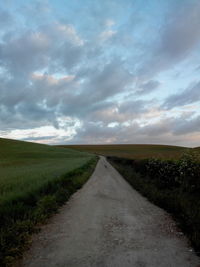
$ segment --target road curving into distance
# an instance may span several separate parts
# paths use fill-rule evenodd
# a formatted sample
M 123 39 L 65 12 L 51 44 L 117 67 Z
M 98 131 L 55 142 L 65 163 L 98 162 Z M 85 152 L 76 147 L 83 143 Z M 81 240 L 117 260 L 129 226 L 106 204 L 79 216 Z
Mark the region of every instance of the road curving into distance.
M 120 175 L 106 160 L 105 158 L 101 157 L 93 174 L 83 188 L 73 195 L 69 202 L 61 208 L 59 213 L 52 218 L 48 224 L 42 227 L 42 231 L 33 237 L 33 243 L 31 249 L 25 254 L 23 259 L 18 266 L 37 267 L 116 267 L 180 267 L 196 267 L 200 266 L 200 261 L 193 251 L 187 244 L 187 240 L 177 228 L 174 222 L 166 212 L 152 204 L 131 187 Z

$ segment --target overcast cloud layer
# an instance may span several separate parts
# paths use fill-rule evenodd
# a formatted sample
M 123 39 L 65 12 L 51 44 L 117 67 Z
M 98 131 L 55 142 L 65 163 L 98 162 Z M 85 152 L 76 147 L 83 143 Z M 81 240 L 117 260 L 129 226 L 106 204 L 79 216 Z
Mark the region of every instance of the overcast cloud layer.
M 154 0 L 149 1 L 137 0 L 95 0 L 75 1 L 59 0 L 18 1 L 10 0 L 0 4 L 0 136 L 4 137 L 52 144 L 79 143 L 157 143 L 190 146 L 200 146 L 200 0 L 168 0 L 164 1 Z

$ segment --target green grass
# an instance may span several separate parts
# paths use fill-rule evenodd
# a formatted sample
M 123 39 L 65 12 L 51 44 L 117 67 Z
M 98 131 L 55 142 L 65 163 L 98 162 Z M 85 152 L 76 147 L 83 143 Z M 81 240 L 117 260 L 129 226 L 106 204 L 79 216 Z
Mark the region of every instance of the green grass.
M 164 159 L 177 159 L 189 148 L 177 146 L 161 145 L 143 145 L 137 144 L 139 145 L 131 144 L 118 144 L 116 145 L 64 145 L 60 147 L 62 147 L 75 149 L 79 151 L 85 151 L 89 152 L 106 156 L 111 156 L 127 158 L 134 159 L 143 159 L 153 157 Z
M 7 202 L 13 201 L 32 192 L 36 191 L 47 183 L 69 172 L 82 166 L 90 160 L 93 156 L 90 154 L 76 151 L 69 149 L 58 148 L 50 146 L 5 139 L 0 139 L 0 205 Z
M 42 222 L 58 209 L 58 207 L 62 204 L 78 189 L 87 181 L 93 171 L 97 161 L 96 157 L 90 153 L 44 145 L 0 138 L 0 266 L 9 266 L 15 257 L 20 255 L 26 246 L 29 235 L 34 231 L 36 225 Z

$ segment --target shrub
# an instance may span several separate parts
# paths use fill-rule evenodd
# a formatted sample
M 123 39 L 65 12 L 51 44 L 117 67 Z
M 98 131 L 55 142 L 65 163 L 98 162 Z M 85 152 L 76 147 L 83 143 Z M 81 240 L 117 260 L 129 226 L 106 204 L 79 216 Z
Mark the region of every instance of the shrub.
M 137 190 L 150 199 L 154 203 L 170 212 L 179 223 L 182 229 L 187 235 L 192 243 L 197 252 L 200 251 L 200 175 L 200 155 L 190 151 L 182 155 L 180 159 L 175 161 L 169 160 L 154 159 L 154 158 L 139 161 L 109 157 L 108 159 L 118 170 L 129 183 Z
M 198 193 L 200 192 L 200 156 L 198 153 L 194 152 L 189 152 L 191 153 L 185 153 L 181 158 L 178 163 L 179 169 L 179 183 L 183 188 L 186 192 L 187 191 Z

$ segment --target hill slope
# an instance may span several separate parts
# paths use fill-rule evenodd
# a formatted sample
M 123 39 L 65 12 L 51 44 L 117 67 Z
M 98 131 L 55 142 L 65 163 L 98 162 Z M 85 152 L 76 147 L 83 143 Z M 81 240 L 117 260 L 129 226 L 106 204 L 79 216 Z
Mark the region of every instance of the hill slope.
M 161 145 L 151 145 L 137 144 L 139 145 L 133 144 L 117 144 L 115 145 L 65 145 L 61 146 L 67 148 L 72 148 L 81 151 L 85 151 L 89 152 L 103 155 L 108 156 L 114 156 L 135 159 L 142 159 L 146 158 L 155 157 L 165 159 L 175 159 L 180 157 L 182 153 L 188 149 L 189 148 L 177 146 Z
M 9 199 L 16 199 L 18 196 L 37 189 L 45 183 L 66 173 L 82 166 L 94 156 L 90 154 L 69 149 L 60 148 L 51 146 L 26 142 L 0 138 L 0 203 Z

